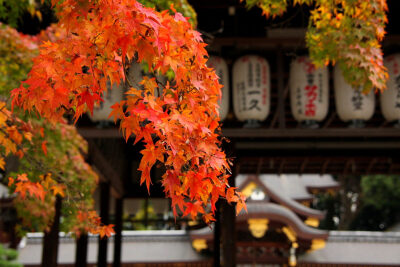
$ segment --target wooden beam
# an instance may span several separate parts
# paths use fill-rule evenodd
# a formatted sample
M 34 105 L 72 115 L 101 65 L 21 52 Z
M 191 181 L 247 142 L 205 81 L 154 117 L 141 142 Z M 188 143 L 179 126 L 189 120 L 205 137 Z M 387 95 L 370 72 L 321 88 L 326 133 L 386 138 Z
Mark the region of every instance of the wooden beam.
M 400 149 L 400 140 L 396 141 L 368 141 L 370 142 L 362 141 L 295 141 L 263 142 L 259 141 L 253 142 L 246 141 L 242 142 L 239 141 L 235 142 L 235 148 L 239 150 L 252 150 L 256 151 L 265 150 L 275 150 L 302 149 L 306 150 L 311 149 L 321 149 L 338 150 L 365 149 L 367 150 L 372 149 L 387 150 Z
M 271 129 L 275 128 L 275 124 L 277 123 L 278 119 L 278 117 L 281 111 L 280 111 L 278 107 L 277 107 L 270 124 L 269 128 Z M 284 90 L 283 97 L 284 101 L 286 99 L 288 94 L 289 88 L 289 84 L 287 84 Z M 283 107 L 283 112 L 284 110 L 284 105 Z M 285 116 L 285 114 L 282 115 Z
M 264 50 L 271 50 L 276 51 L 276 47 L 279 46 L 283 48 L 297 48 L 305 45 L 304 38 L 278 38 L 256 37 L 216 37 L 213 41 L 212 46 L 231 46 L 235 43 L 235 48 L 245 47 L 248 49 L 249 47 L 254 48 L 258 47 Z
M 278 47 L 277 56 L 277 80 L 278 100 L 277 111 L 278 115 L 279 129 L 283 129 L 286 128 L 285 121 L 285 98 L 284 77 L 283 72 L 284 74 L 284 61 L 282 51 L 280 47 Z
M 259 128 L 255 129 L 245 128 L 223 128 L 222 131 L 223 135 L 229 138 L 298 138 L 337 138 L 341 137 L 358 138 L 368 137 L 375 138 L 385 138 L 389 137 L 398 138 L 400 135 L 400 129 L 390 128 L 365 128 L 361 129 L 341 128 L 313 129 L 301 129 L 297 128 L 287 129 L 273 129 Z
M 297 49 L 302 48 L 306 48 L 305 43 L 304 37 L 297 37 L 287 38 L 277 37 L 273 38 L 269 37 L 217 37 L 213 39 L 212 46 L 232 46 L 234 45 L 236 49 L 243 47 L 247 49 L 252 49 L 259 48 L 265 50 L 271 50 L 276 51 L 276 47 L 279 46 L 283 48 L 291 49 L 295 48 Z M 382 44 L 383 47 L 389 46 L 395 44 L 397 45 L 400 41 L 400 34 L 392 34 L 387 36 L 386 36 Z
M 324 129 L 328 128 L 328 127 L 331 123 L 335 117 L 336 115 L 336 111 L 333 111 L 322 127 Z
M 123 198 L 117 198 L 115 202 L 115 226 L 114 247 L 114 252 L 113 267 L 120 267 L 121 265 L 121 261 L 122 241 L 122 233 L 123 213 Z
M 76 244 L 75 264 L 75 267 L 87 267 L 87 261 L 88 241 L 88 236 L 86 233 L 80 235 L 78 239 L 77 237 Z
M 259 128 L 255 129 L 249 128 L 223 128 L 222 131 L 223 136 L 230 138 L 327 138 L 332 137 L 336 138 L 341 137 L 346 138 L 359 137 L 384 138 L 389 137 L 398 138 L 400 135 L 400 129 L 394 128 L 364 128 L 360 129 L 346 128 L 307 129 L 295 128 L 277 129 Z M 122 136 L 118 129 L 79 128 L 78 130 L 81 135 L 87 139 L 98 138 L 121 138 Z
M 385 120 L 386 121 L 383 121 L 381 125 L 380 124 L 379 128 L 384 128 L 387 124 L 388 126 L 389 122 Z
M 100 138 L 121 138 L 123 137 L 121 132 L 120 132 L 118 128 L 113 128 L 101 129 L 93 127 L 87 128 L 89 127 L 84 127 L 86 128 L 78 128 L 78 130 L 79 134 L 83 136 L 85 139 Z
M 286 159 L 284 158 L 282 159 L 281 160 L 281 164 L 280 162 L 278 173 L 279 175 L 282 174 Z
M 100 215 L 102 224 L 107 225 L 109 224 L 109 210 L 110 188 L 110 184 L 108 183 L 100 183 Z M 102 237 L 104 238 L 99 237 L 98 244 L 99 242 L 98 251 L 98 267 L 107 267 L 107 258 L 108 238 L 106 237 Z
M 357 157 L 353 155 L 349 156 L 342 155 L 332 156 L 326 155 L 325 157 L 319 154 L 314 156 L 307 156 L 308 160 L 307 164 L 304 166 L 304 157 L 302 156 L 287 157 L 277 156 L 263 156 L 263 162 L 262 173 L 269 173 L 277 174 L 286 173 L 300 173 L 302 163 L 304 167 L 303 173 L 326 173 L 344 175 L 352 174 L 356 175 L 375 174 L 387 174 L 388 172 L 392 174 L 400 174 L 400 158 L 394 157 L 362 156 Z M 259 161 L 259 157 L 243 157 L 241 160 L 241 172 L 246 173 L 257 173 L 257 164 Z M 371 166 L 371 162 L 376 157 L 378 160 L 369 171 L 367 166 Z M 275 166 L 270 166 L 271 161 L 276 162 Z M 386 165 L 381 164 L 386 163 Z
M 263 163 L 263 159 L 261 156 L 258 161 L 256 175 L 259 175 L 260 174 Z
M 366 171 L 368 175 L 370 172 L 371 174 L 371 171 L 373 167 L 378 160 L 378 158 L 373 158 L 370 162 L 368 166 Z
M 236 221 L 236 216 L 235 211 L 236 205 L 233 203 L 228 203 L 226 199 L 222 200 L 220 198 L 220 203 L 222 208 L 221 213 L 221 228 L 222 250 L 223 266 L 232 266 L 232 267 L 236 266 Z M 228 181 L 230 187 L 235 187 L 236 183 L 235 179 L 237 175 L 237 169 L 233 169 L 232 175 Z
M 221 266 L 220 262 L 221 252 L 220 254 L 221 238 L 221 224 L 220 205 L 221 199 L 218 199 L 216 203 L 215 221 L 214 226 L 214 237 L 213 244 L 214 248 L 213 257 L 213 266 L 215 267 L 219 267 Z
M 388 174 L 392 174 L 394 164 L 393 163 L 392 159 L 389 158 L 387 161 L 388 161 L 389 167 L 387 170 L 388 170 Z
M 351 158 L 347 159 L 345 165 L 343 169 L 343 176 L 347 175 L 348 173 L 348 171 L 351 166 L 353 162 L 353 160 L 354 159 Z
M 323 174 L 325 174 L 330 162 L 330 159 L 326 159 L 323 164 L 321 170 L 321 174 L 320 172 L 321 176 Z
M 304 170 L 307 165 L 307 164 L 309 160 L 308 158 L 305 158 L 301 165 L 299 175 L 300 173 L 300 175 L 304 173 Z
M 61 210 L 62 200 L 60 196 L 56 196 L 55 206 L 55 210 L 53 222 L 50 228 L 50 231 L 44 233 L 42 253 L 42 267 L 56 267 L 57 265 L 58 251 L 60 224 Z

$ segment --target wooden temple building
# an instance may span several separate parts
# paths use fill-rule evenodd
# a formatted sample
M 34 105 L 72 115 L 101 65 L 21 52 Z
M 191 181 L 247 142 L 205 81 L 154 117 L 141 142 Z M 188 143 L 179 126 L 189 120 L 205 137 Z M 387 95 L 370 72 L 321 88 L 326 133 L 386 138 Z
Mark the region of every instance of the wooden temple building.
M 241 212 L 236 218 L 235 226 L 236 230 L 236 266 L 399 266 L 400 232 L 375 232 L 327 231 L 317 229 L 319 221 L 324 218 L 324 213 L 309 207 L 314 199 L 312 192 L 335 192 L 340 186 L 330 175 L 259 175 L 238 175 L 236 179 L 239 187 L 248 197 L 248 212 Z M 213 266 L 215 227 L 199 227 L 193 224 L 184 230 L 122 231 L 122 242 L 121 266 Z M 41 265 L 42 233 L 31 233 L 20 243 L 19 260 L 26 266 L 37 266 Z M 70 236 L 63 234 L 60 237 L 58 261 L 59 266 L 74 266 L 77 253 L 76 241 Z M 98 239 L 90 235 L 87 250 L 87 261 L 90 266 L 97 264 Z M 109 240 L 108 249 L 112 250 L 115 245 L 115 236 Z M 129 206 L 135 206 L 136 200 L 131 199 L 126 201 Z M 108 253 L 107 262 L 112 263 L 114 258 Z M 124 212 L 129 213 L 133 209 L 126 208 Z
M 339 182 L 349 175 L 387 174 L 400 176 L 400 76 L 396 66 L 400 64 L 400 17 L 396 14 L 400 9 L 400 1 L 389 0 L 387 35 L 382 43 L 385 55 L 393 55 L 384 62 L 389 65 L 390 89 L 385 96 L 372 93 L 367 96 L 358 93 L 343 82 L 339 72 L 330 66 L 321 71 L 311 68 L 306 58 L 304 35 L 307 26 L 309 10 L 305 8 L 289 8 L 287 14 L 275 20 L 264 18 L 257 7 L 249 10 L 238 0 L 202 0 L 190 1 L 198 15 L 198 27 L 207 43 L 210 55 L 217 59 L 213 63 L 224 85 L 222 109 L 223 119 L 222 134 L 230 140 L 224 148 L 228 156 L 234 158 L 233 174 L 229 184 L 240 188 L 248 197 L 248 211 L 235 216 L 235 208 L 222 199 L 218 203 L 217 220 L 211 228 L 185 218 L 174 219 L 160 183 L 161 170 L 154 168 L 152 175 L 153 184 L 149 196 L 145 187 L 139 185 L 140 145 L 133 146 L 133 140 L 124 141 L 117 127 L 107 120 L 85 116 L 77 125 L 80 133 L 89 143 L 88 160 L 100 175 L 97 206 L 104 224 L 114 223 L 116 234 L 109 239 L 83 235 L 76 241 L 68 235 L 59 235 L 58 262 L 60 266 L 292 266 L 316 267 L 321 266 L 400 266 L 400 232 L 366 232 L 327 231 L 318 229 L 318 223 L 326 216 L 323 212 L 313 209 L 314 194 L 319 191 L 335 193 L 338 189 Z M 42 234 L 32 233 L 20 242 L 19 259 L 26 266 L 38 266 L 41 262 Z M 57 240 L 53 252 L 57 255 Z M 131 231 L 134 229 L 147 229 L 147 231 Z

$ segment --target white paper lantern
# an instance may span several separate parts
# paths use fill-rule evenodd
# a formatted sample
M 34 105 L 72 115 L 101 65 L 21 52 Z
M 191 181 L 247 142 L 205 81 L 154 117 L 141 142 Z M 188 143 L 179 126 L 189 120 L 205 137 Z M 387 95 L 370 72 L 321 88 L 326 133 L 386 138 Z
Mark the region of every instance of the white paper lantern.
M 233 67 L 233 97 L 234 113 L 238 120 L 243 121 L 262 121 L 266 119 L 269 114 L 270 108 L 270 70 L 268 62 L 262 57 L 254 55 L 248 55 L 240 58 L 236 61 Z
M 113 117 L 109 118 L 109 114 L 110 114 L 112 110 L 111 106 L 118 102 L 122 101 L 124 96 L 124 87 L 123 83 L 118 84 L 120 85 L 114 84 L 111 90 L 107 90 L 104 94 L 102 98 L 103 98 L 104 102 L 100 103 L 100 105 L 93 108 L 93 115 L 90 115 L 91 119 L 96 122 L 102 121 L 113 122 Z M 109 88 L 110 87 L 109 83 L 107 83 L 107 87 Z
M 345 81 L 341 71 L 339 67 L 335 65 L 334 72 L 334 78 L 335 100 L 336 107 L 337 113 L 340 119 L 345 122 L 352 121 L 366 121 L 370 119 L 373 115 L 375 107 L 375 98 L 373 90 L 372 90 L 366 95 L 362 93 L 362 88 L 354 89 Z
M 387 89 L 383 92 L 381 94 L 380 100 L 382 113 L 385 119 L 388 121 L 400 120 L 400 54 L 396 54 L 385 58 L 384 63 L 388 70 L 389 78 L 387 82 Z
M 219 77 L 219 82 L 224 86 L 221 90 L 222 92 L 222 96 L 219 102 L 220 110 L 219 108 L 220 115 L 220 119 L 221 121 L 225 119 L 229 111 L 229 73 L 228 66 L 224 59 L 220 57 L 215 56 L 211 56 L 207 62 L 207 66 L 210 67 L 214 68 L 216 73 Z
M 291 105 L 291 110 L 294 117 L 298 122 L 309 121 L 315 121 L 319 122 L 325 119 L 328 112 L 329 102 L 329 73 L 327 67 L 320 68 L 316 68 L 308 57 L 302 56 L 304 57 L 299 57 L 292 61 L 290 68 L 290 77 L 289 82 Z

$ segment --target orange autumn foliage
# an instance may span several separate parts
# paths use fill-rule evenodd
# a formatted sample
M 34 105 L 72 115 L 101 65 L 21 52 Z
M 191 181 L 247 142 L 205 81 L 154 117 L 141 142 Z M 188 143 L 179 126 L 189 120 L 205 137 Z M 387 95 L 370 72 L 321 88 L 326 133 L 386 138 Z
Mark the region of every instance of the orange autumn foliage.
M 76 131 L 75 127 L 68 125 L 66 120 L 57 124 L 51 125 L 35 116 L 29 116 L 18 110 L 11 112 L 8 108 L 8 99 L 10 90 L 25 77 L 31 67 L 33 57 L 37 54 L 39 45 L 44 40 L 54 40 L 62 38 L 65 30 L 53 25 L 35 36 L 24 35 L 9 27 L 0 23 L 0 78 L 0 168 L 11 176 L 8 181 L 8 186 L 15 195 L 13 202 L 20 220 L 16 229 L 19 234 L 29 231 L 48 231 L 52 223 L 52 219 L 55 212 L 54 207 L 56 196 L 65 197 L 69 201 L 63 201 L 63 221 L 61 226 L 64 231 L 71 231 L 77 234 L 89 231 L 105 236 L 112 233 L 112 225 L 103 225 L 93 210 L 92 194 L 97 182 L 97 176 L 83 158 L 82 153 L 87 153 L 87 144 Z M 80 214 L 90 214 L 85 221 L 80 221 L 76 214 L 78 210 Z M 14 161 L 18 157 L 18 168 L 15 164 L 5 165 Z
M 67 0 L 60 2 L 53 0 L 59 11 L 60 24 L 66 29 L 66 38 L 53 42 L 47 42 L 43 44 L 26 81 L 12 92 L 13 103 L 29 111 L 33 111 L 52 121 L 59 121 L 65 113 L 73 114 L 76 121 L 86 110 L 93 111 L 93 106 L 102 102 L 107 90 L 107 82 L 116 83 L 123 81 L 132 84 L 125 74 L 133 61 L 146 62 L 151 72 L 158 72 L 164 74 L 171 69 L 176 76 L 171 83 L 161 84 L 153 78 L 146 78 L 141 82 L 143 88 L 132 88 L 128 91 L 126 100 L 116 103 L 110 116 L 120 121 L 120 127 L 126 139 L 135 135 L 135 143 L 141 140 L 145 143 L 145 147 L 141 152 L 143 156 L 139 169 L 142 173 L 141 182 L 149 187 L 151 183 L 150 171 L 157 162 L 163 163 L 166 169 L 162 182 L 167 196 L 171 198 L 174 214 L 177 214 L 177 206 L 184 215 L 195 216 L 202 213 L 205 221 L 212 221 L 215 210 L 215 204 L 219 197 L 225 198 L 230 202 L 237 202 L 238 212 L 244 205 L 245 198 L 242 194 L 229 186 L 227 181 L 230 171 L 229 162 L 221 148 L 219 117 L 217 101 L 220 97 L 222 87 L 214 70 L 206 66 L 207 53 L 200 35 L 179 12 L 172 16 L 166 11 L 159 13 L 133 0 L 103 0 L 91 1 Z M 206 211 L 210 204 L 211 212 Z

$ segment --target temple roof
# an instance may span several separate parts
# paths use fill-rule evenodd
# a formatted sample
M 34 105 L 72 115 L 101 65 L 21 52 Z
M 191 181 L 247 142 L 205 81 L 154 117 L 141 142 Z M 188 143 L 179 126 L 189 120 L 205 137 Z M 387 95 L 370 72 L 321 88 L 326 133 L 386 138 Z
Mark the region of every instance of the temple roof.
M 337 188 L 339 187 L 339 183 L 335 181 L 331 175 L 305 174 L 301 175 L 293 174 L 283 174 L 279 175 L 271 174 L 261 174 L 257 177 L 264 185 L 275 189 L 280 191 L 280 192 L 288 197 L 298 201 L 312 199 L 313 197 L 308 191 L 308 189 L 326 189 Z M 247 174 L 241 174 L 236 177 L 236 185 L 240 187 L 246 180 L 249 175 Z
M 273 175 L 259 175 L 261 176 L 247 175 L 243 174 L 237 176 L 237 180 L 239 189 L 242 189 L 246 187 L 246 185 L 252 182 L 257 183 L 268 196 L 276 202 L 292 210 L 299 215 L 307 218 L 308 217 L 320 219 L 324 218 L 324 213 L 318 210 L 312 209 L 301 204 L 291 198 L 288 192 L 293 192 L 295 187 L 296 186 L 291 186 L 292 190 L 288 189 L 285 190 L 284 187 L 289 188 L 290 181 L 285 182 L 284 181 L 282 185 L 282 180 L 279 176 Z M 298 185 L 299 187 L 302 185 Z
M 283 189 L 286 195 L 291 198 L 298 201 L 305 200 L 309 200 L 313 199 L 313 195 L 309 194 L 305 185 L 302 180 L 302 176 L 296 175 L 292 175 L 288 174 L 288 175 L 283 174 L 279 176 L 277 175 L 271 178 L 271 175 L 261 175 L 260 178 L 263 183 L 271 187 L 274 185 Z
M 332 175 L 326 175 L 328 174 L 322 175 L 308 174 L 300 175 L 302 183 L 309 189 L 329 189 L 333 188 L 335 189 L 339 187 L 340 186 L 338 182 L 334 180 Z
M 307 240 L 318 239 L 326 239 L 328 236 L 328 232 L 307 226 L 297 215 L 290 210 L 280 205 L 274 203 L 266 202 L 248 202 L 247 205 L 248 212 L 246 213 L 243 209 L 240 213 L 236 218 L 236 222 L 246 221 L 250 218 L 266 218 L 272 221 L 279 222 L 291 227 L 299 238 Z M 190 235 L 192 239 L 200 238 L 210 240 L 214 238 L 213 234 L 213 230 L 208 227 L 203 227 L 205 228 L 190 231 Z
M 296 233 L 298 237 L 309 240 L 314 239 L 326 239 L 328 235 L 328 231 L 321 230 L 307 226 L 297 215 L 290 210 L 280 205 L 274 203 L 256 202 L 248 202 L 247 205 L 248 213 L 242 210 L 236 219 L 237 222 L 244 221 L 250 218 L 267 218 L 270 220 L 281 222 L 291 227 Z

